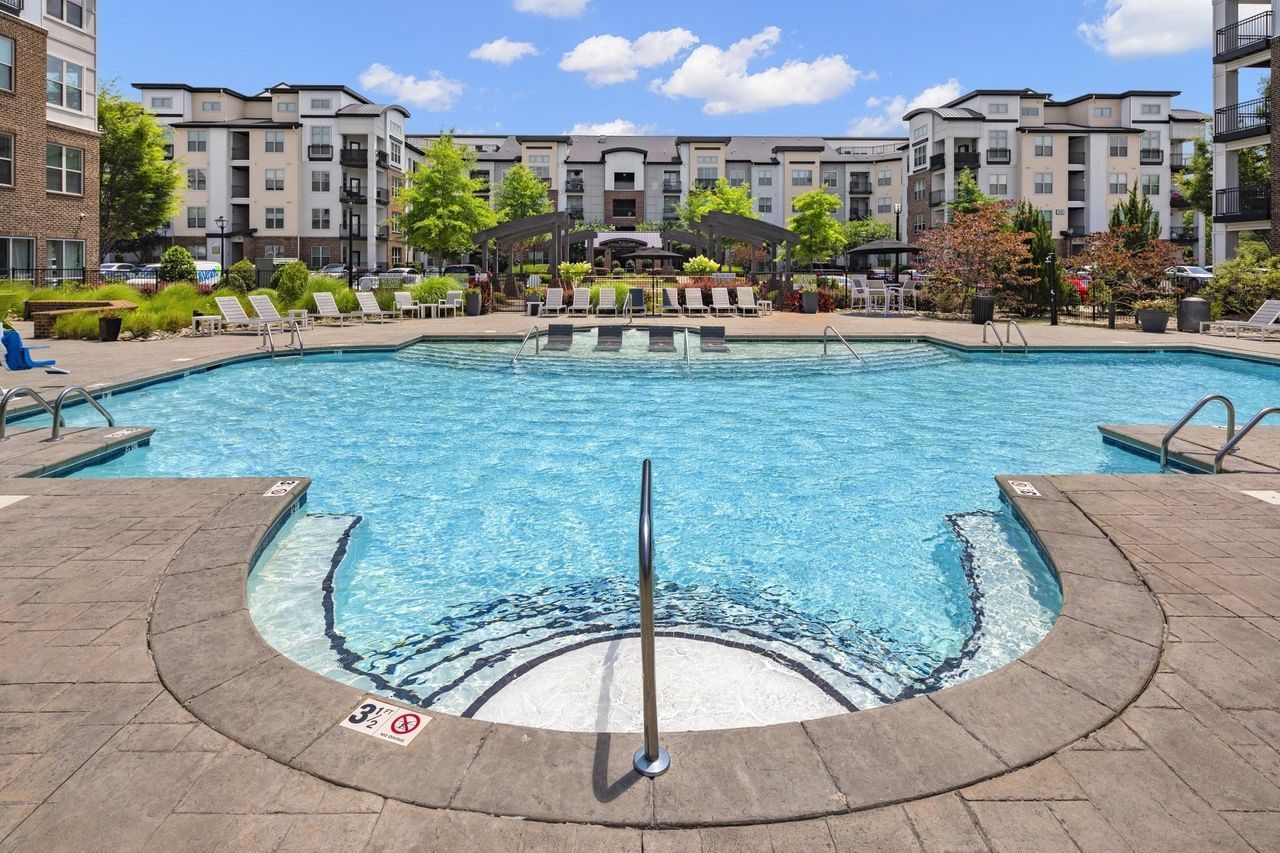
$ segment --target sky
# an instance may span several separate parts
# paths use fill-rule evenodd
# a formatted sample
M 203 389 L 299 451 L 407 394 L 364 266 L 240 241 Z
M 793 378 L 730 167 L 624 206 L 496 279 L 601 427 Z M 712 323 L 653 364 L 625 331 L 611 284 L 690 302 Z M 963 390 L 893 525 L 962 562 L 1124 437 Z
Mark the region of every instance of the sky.
M 250 95 L 278 83 L 344 83 L 375 101 L 401 103 L 411 112 L 410 133 L 638 133 L 708 135 L 901 135 L 901 114 L 916 106 L 936 106 L 974 88 L 1031 88 L 1065 99 L 1090 91 L 1180 90 L 1174 105 L 1209 112 L 1212 105 L 1211 0 L 770 0 L 416 0 L 220 0 L 189 21 L 173 13 L 182 6 L 161 0 L 127 0 L 99 4 L 99 76 L 136 96 L 133 82 L 175 82 L 232 88 Z

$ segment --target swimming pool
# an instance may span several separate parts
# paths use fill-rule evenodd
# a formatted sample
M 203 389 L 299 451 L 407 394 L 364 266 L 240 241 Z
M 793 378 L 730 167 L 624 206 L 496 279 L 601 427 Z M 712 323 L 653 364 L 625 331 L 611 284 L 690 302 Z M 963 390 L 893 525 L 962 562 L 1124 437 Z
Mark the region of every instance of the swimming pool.
M 259 563 L 250 580 L 251 607 L 260 630 L 273 645 L 316 672 L 445 712 L 481 715 L 497 693 L 541 660 L 636 628 L 635 533 L 640 461 L 654 459 L 659 630 L 758 652 L 822 689 L 842 709 L 873 708 L 999 668 L 1035 644 L 1056 618 L 1061 592 L 1027 536 L 999 501 L 994 473 L 1151 472 L 1155 464 L 1103 444 L 1094 428 L 1100 422 L 1170 422 L 1206 393 L 1225 391 L 1247 412 L 1271 401 L 1280 368 L 1236 360 L 1178 354 L 972 355 L 919 343 L 859 343 L 863 364 L 810 343 L 733 344 L 728 355 L 649 356 L 636 332 L 619 355 L 595 354 L 582 334 L 572 353 L 511 360 L 514 344 L 431 343 L 384 355 L 319 356 L 235 365 L 112 399 L 118 422 L 157 426 L 153 443 L 75 476 L 311 475 L 314 479 L 307 506 Z

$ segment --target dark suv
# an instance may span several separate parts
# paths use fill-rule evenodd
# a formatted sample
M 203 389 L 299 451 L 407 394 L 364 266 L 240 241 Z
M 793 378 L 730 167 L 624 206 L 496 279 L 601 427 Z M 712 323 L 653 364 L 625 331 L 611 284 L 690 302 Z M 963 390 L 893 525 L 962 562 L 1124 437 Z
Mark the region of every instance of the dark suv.
M 476 286 L 488 281 L 488 273 L 481 270 L 478 266 L 471 264 L 455 264 L 445 266 L 442 272 L 443 276 L 465 277 L 469 286 Z

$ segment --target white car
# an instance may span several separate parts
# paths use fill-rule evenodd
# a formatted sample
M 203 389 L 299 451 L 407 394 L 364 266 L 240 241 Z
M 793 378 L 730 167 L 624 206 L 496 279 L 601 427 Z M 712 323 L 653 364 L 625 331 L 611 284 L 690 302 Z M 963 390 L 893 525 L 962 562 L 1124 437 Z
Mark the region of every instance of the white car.
M 115 262 L 100 264 L 99 273 L 102 280 L 122 281 L 127 280 L 134 273 L 137 267 L 131 263 Z
M 134 287 L 155 285 L 158 281 L 159 263 L 153 263 L 132 269 L 125 280 L 125 283 Z
M 379 277 L 385 279 L 392 279 L 399 280 L 406 284 L 415 283 L 421 280 L 421 276 L 416 269 L 407 267 L 397 267 L 380 274 Z
M 1183 265 L 1171 267 L 1165 270 L 1165 274 L 1171 279 L 1193 281 L 1198 284 L 1205 284 L 1213 279 L 1213 273 L 1203 267 Z

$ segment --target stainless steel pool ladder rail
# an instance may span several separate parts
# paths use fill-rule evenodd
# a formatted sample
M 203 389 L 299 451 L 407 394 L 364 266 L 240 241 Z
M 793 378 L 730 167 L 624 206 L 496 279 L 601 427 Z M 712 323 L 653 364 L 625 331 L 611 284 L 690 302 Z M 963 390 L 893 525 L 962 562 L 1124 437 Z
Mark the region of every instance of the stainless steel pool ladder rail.
M 1272 406 L 1263 409 L 1252 418 L 1240 431 L 1229 437 L 1228 441 L 1223 445 L 1214 457 L 1213 474 L 1220 474 L 1222 470 L 1222 463 L 1225 457 L 1236 448 L 1239 442 L 1269 415 L 1280 414 L 1280 406 Z
M 62 441 L 61 430 L 64 424 L 61 414 L 63 406 L 68 398 L 74 396 L 81 397 L 104 417 L 109 427 L 115 427 L 115 420 L 105 407 L 100 404 L 85 388 L 77 386 L 65 388 L 58 396 L 53 407 L 53 424 L 49 441 Z
M 856 352 L 845 338 L 831 325 L 827 325 L 824 329 L 823 334 L 823 357 L 827 356 L 829 335 L 834 335 L 846 348 L 853 357 L 859 362 L 863 362 L 862 357 Z
M 1013 331 L 1017 332 L 1021 340 L 1024 354 L 1029 354 L 1029 343 L 1018 322 L 1014 319 L 1008 319 L 1006 323 L 1005 336 L 1002 338 L 994 322 L 989 320 L 984 323 L 983 330 L 983 343 L 988 344 L 988 337 L 987 332 L 989 328 L 1002 354 L 1007 345 L 1011 344 Z
M 645 459 L 642 468 L 641 501 L 638 534 L 639 556 L 639 588 L 641 627 L 640 637 L 642 661 L 644 744 L 633 755 L 633 768 L 642 775 L 652 778 L 667 772 L 670 765 L 669 752 L 659 744 L 656 689 L 653 587 L 654 583 L 653 559 L 654 553 L 651 510 L 651 460 Z
M 1236 414 L 1235 406 L 1229 398 L 1220 394 L 1214 394 L 1205 397 L 1191 408 L 1175 425 L 1168 430 L 1162 439 L 1160 447 L 1160 466 L 1163 471 L 1168 466 L 1169 447 L 1173 439 L 1201 411 L 1212 402 L 1221 402 L 1225 406 L 1228 416 L 1227 432 L 1228 436 L 1227 449 L 1234 447 Z M 1215 469 L 1219 463 L 1215 459 Z
M 532 325 L 525 334 L 518 350 L 512 360 L 512 365 L 515 366 L 518 362 L 519 357 L 522 355 L 531 336 L 533 336 L 535 344 L 535 355 L 540 354 L 540 333 L 538 325 Z
M 298 320 L 289 320 L 290 335 L 289 348 L 297 350 L 300 357 L 305 355 L 305 347 L 303 342 L 302 333 Z M 260 325 L 262 346 L 269 348 L 272 357 L 275 358 L 277 352 L 272 331 L 269 324 Z
M 55 416 L 55 410 L 44 397 L 32 388 L 22 386 L 6 390 L 0 398 L 0 442 L 8 440 L 6 429 L 9 403 L 13 400 L 24 396 L 31 399 L 48 413 L 51 417 Z
M 686 371 L 691 371 L 690 345 L 689 336 L 690 328 L 686 325 L 683 329 L 684 343 L 684 356 Z

